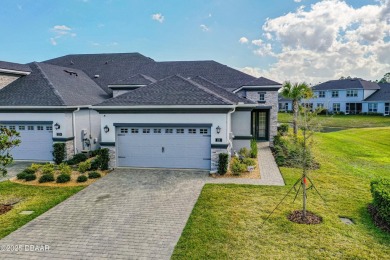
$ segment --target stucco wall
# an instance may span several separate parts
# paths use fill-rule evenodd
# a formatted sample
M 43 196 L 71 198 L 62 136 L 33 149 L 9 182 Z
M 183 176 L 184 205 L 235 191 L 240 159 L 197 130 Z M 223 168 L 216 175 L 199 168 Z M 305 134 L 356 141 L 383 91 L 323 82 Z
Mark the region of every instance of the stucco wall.
M 14 81 L 20 77 L 20 76 L 9 74 L 4 73 L 0 73 L 0 89 L 4 88 L 6 86 Z
M 95 150 L 100 146 L 99 144 L 101 135 L 100 130 L 100 117 L 99 113 L 94 110 L 82 109 L 82 110 L 75 112 L 76 131 L 75 134 L 76 152 L 79 153 L 83 150 L 90 150 Z M 86 146 L 83 148 L 83 140 L 82 131 L 84 128 L 87 132 L 86 138 L 89 140 L 90 146 Z

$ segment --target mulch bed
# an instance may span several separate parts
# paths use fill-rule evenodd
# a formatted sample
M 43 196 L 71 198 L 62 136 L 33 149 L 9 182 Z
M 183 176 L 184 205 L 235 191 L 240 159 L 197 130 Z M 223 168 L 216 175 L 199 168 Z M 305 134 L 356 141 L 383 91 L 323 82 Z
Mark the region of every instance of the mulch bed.
M 0 215 L 4 214 L 11 210 L 13 208 L 11 207 L 13 206 L 9 205 L 0 204 Z
M 376 208 L 371 204 L 370 203 L 367 208 L 373 220 L 375 225 L 382 230 L 386 232 L 390 233 L 390 225 L 383 220 L 379 214 Z
M 295 211 L 294 211 L 290 214 L 289 214 L 287 218 L 291 221 L 296 223 L 303 224 L 320 224 L 322 221 L 322 217 L 318 216 L 311 212 L 307 211 L 306 212 L 306 218 L 303 218 L 303 211 L 301 210 L 297 210 Z

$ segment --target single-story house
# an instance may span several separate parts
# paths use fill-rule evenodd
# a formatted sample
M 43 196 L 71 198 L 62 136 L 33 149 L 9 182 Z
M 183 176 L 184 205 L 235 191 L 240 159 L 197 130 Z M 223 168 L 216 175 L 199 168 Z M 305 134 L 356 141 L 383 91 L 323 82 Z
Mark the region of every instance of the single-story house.
M 214 61 L 191 61 L 159 62 L 138 53 L 119 53 L 117 54 L 92 54 L 68 55 L 46 61 L 27 64 L 31 70 L 30 74 L 21 77 L 0 90 L 0 124 L 20 131 L 22 136 L 22 145 L 13 151 L 15 159 L 36 160 L 51 160 L 52 142 L 66 142 L 68 156 L 100 147 L 109 147 L 112 167 L 198 168 L 216 171 L 219 152 L 231 153 L 243 147 L 249 147 L 251 139 L 272 141 L 276 134 L 278 102 L 278 91 L 282 84 L 263 78 L 256 78 Z

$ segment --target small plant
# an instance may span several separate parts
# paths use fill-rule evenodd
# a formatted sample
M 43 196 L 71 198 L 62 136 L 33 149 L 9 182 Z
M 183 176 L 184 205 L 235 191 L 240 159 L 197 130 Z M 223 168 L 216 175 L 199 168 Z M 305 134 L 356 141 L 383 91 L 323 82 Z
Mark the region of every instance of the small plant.
M 244 158 L 241 160 L 241 164 L 242 163 L 247 166 L 256 166 L 256 160 L 251 158 Z
M 289 125 L 284 123 L 285 124 L 281 124 L 278 128 L 277 131 L 278 129 L 278 133 L 282 134 L 280 135 L 285 135 L 287 134 L 289 129 Z
M 86 155 L 83 153 L 78 153 L 80 154 L 75 154 L 72 159 L 68 160 L 67 163 L 69 165 L 75 165 L 85 161 L 88 159 L 87 155 Z
M 67 175 L 71 174 L 72 170 L 72 168 L 68 165 L 64 163 L 62 163 L 58 166 L 58 170 L 63 174 L 69 174 Z
M 251 157 L 249 156 L 251 155 L 249 150 L 245 147 L 241 148 L 239 151 L 239 155 L 245 158 L 247 157 Z
M 53 144 L 53 157 L 54 161 L 57 165 L 61 163 L 65 160 L 66 154 L 65 147 L 65 143 L 57 143 Z
M 90 172 L 88 175 L 88 178 L 91 179 L 100 178 L 101 176 L 101 174 L 95 171 L 92 171 L 94 172 Z
M 247 170 L 247 168 L 245 164 L 241 163 L 239 159 L 237 158 L 233 158 L 231 161 L 230 165 L 230 169 L 233 175 L 239 176 L 240 175 Z
M 101 164 L 100 158 L 98 155 L 95 159 L 91 160 L 91 165 L 90 170 L 94 170 L 92 171 L 98 170 Z
M 226 153 L 221 153 L 219 154 L 218 169 L 218 173 L 222 175 L 226 174 L 228 167 L 228 161 L 229 155 Z
M 70 174 L 62 173 L 61 174 L 57 176 L 56 182 L 59 183 L 65 183 L 70 181 L 71 179 L 71 178 Z
M 23 172 L 25 172 L 27 174 L 34 174 L 36 171 L 30 167 L 26 168 Z
M 23 171 L 21 172 L 16 175 L 17 179 L 22 180 L 22 179 L 26 179 L 27 174 Z
M 25 180 L 28 181 L 32 181 L 36 179 L 37 178 L 35 174 L 28 174 L 25 176 Z
M 79 177 L 78 175 L 77 182 L 81 183 L 79 182 L 86 182 L 88 179 L 88 177 L 84 175 L 80 175 Z
M 41 169 L 43 174 L 53 174 L 54 170 L 54 165 L 49 163 L 48 163 L 44 165 L 43 165 Z
M 250 149 L 251 147 L 250 153 L 250 157 L 253 158 L 257 158 L 258 152 L 257 146 L 257 142 L 256 139 L 252 139 L 250 143 Z
M 53 173 L 46 173 L 48 174 L 43 174 L 39 179 L 39 183 L 42 183 L 51 182 L 55 180 Z
M 84 173 L 91 168 L 91 163 L 90 161 L 87 161 L 79 163 L 78 170 L 80 173 Z
M 109 156 L 109 149 L 107 148 L 105 148 L 100 150 L 100 164 L 101 162 L 100 169 L 103 170 L 108 170 L 109 166 L 109 164 L 108 164 L 110 159 Z
M 377 210 L 380 217 L 389 225 L 390 225 L 390 179 L 382 179 L 378 180 L 375 180 L 371 182 L 371 192 L 373 199 L 373 205 L 376 209 Z
M 31 168 L 35 172 L 41 169 L 42 165 L 43 164 L 38 164 L 32 163 L 32 165 L 28 168 Z

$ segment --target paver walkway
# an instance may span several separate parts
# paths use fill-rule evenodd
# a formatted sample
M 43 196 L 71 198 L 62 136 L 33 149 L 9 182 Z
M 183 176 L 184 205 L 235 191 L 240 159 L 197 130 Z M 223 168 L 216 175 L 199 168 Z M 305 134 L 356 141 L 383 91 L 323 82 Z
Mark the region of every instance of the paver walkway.
M 260 174 L 261 179 L 255 179 L 233 178 L 225 178 L 209 179 L 207 183 L 217 183 L 224 184 L 222 183 L 229 184 L 227 183 L 240 184 L 263 185 L 284 186 L 285 184 L 283 178 L 277 165 L 272 154 L 271 150 L 269 146 L 269 142 L 258 142 L 258 158 Z
M 169 259 L 171 255 L 203 186 L 207 177 L 208 173 L 203 171 L 132 169 L 116 169 L 115 171 L 50 210 L 9 235 L 0 241 L 0 246 L 9 245 L 22 245 L 23 251 L 15 252 L 8 252 L 0 251 L 0 259 Z M 49 252 L 24 252 L 24 245 L 49 245 Z

